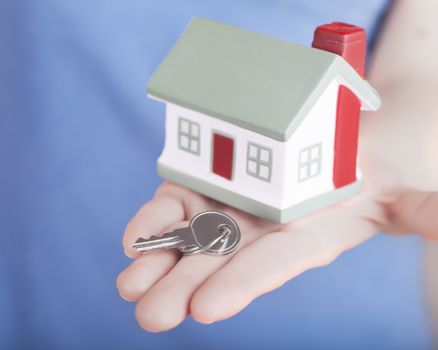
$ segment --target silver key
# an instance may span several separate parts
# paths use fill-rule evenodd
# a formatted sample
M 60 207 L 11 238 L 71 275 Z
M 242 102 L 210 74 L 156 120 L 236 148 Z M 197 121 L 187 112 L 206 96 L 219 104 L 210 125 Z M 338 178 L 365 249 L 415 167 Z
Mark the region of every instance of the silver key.
M 203 252 L 214 255 L 222 255 L 227 254 L 236 249 L 240 239 L 240 231 L 236 222 L 226 214 L 215 211 L 207 211 L 198 214 L 191 220 L 188 227 L 179 229 L 166 233 L 159 237 L 153 236 L 147 239 L 139 238 L 132 246 L 141 252 L 146 252 L 151 250 L 164 248 L 168 249 L 175 248 L 179 249 L 184 255 L 189 255 Z

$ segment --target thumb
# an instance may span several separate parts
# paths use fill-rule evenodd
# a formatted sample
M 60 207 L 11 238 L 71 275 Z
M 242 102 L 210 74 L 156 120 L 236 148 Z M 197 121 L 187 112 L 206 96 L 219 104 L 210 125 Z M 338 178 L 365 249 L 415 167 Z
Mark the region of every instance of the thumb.
M 421 191 L 410 189 L 406 189 L 398 197 L 396 201 L 389 205 L 389 214 L 391 217 L 393 223 L 400 229 L 405 232 L 411 232 L 416 233 L 425 239 L 434 240 L 438 240 L 438 192 L 433 192 Z

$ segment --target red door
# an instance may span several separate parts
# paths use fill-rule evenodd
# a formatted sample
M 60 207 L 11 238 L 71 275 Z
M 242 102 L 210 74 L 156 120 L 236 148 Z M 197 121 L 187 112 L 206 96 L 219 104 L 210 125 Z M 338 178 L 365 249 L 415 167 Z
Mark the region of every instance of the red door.
M 214 173 L 230 180 L 232 179 L 233 171 L 234 140 L 221 134 L 213 133 L 213 149 L 212 170 Z

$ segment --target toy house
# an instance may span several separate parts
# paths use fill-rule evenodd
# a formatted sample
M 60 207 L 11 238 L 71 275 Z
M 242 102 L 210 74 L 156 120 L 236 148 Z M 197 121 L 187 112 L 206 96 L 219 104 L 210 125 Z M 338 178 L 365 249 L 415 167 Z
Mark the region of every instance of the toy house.
M 364 78 L 366 47 L 365 31 L 361 28 L 341 23 L 332 23 L 316 28 L 312 47 L 304 47 L 207 19 L 194 18 L 152 77 L 148 85 L 148 95 L 166 104 L 166 133 L 164 150 L 158 160 L 158 172 L 164 178 L 244 211 L 276 222 L 283 223 L 343 200 L 360 191 L 362 176 L 356 164 L 359 120 L 360 109 L 376 111 L 380 105 L 380 97 Z

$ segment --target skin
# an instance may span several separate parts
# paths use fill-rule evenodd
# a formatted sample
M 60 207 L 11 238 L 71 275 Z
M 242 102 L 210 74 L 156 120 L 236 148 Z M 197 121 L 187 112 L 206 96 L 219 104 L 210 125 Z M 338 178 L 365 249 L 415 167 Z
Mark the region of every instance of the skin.
M 365 188 L 359 195 L 344 202 L 284 225 L 275 224 L 250 215 L 170 183 L 165 183 L 159 187 L 154 197 L 143 206 L 130 221 L 124 233 L 123 244 L 126 254 L 134 260 L 118 277 L 117 284 L 121 297 L 137 303 L 135 315 L 141 327 L 150 332 L 161 332 L 175 327 L 190 315 L 198 322 L 210 323 L 229 318 L 243 309 L 257 297 L 281 286 L 289 280 L 310 269 L 328 264 L 342 253 L 362 243 L 382 231 L 397 234 L 416 233 L 427 239 L 438 240 L 438 157 L 436 157 L 438 128 L 438 109 L 435 100 L 438 95 L 438 72 L 436 66 L 438 59 L 438 32 L 432 15 L 438 12 L 438 3 L 432 0 L 408 1 L 396 2 L 378 43 L 369 76 L 370 83 L 379 91 L 384 102 L 381 110 L 377 113 L 362 115 L 359 157 L 365 180 Z M 203 254 L 183 257 L 174 250 L 156 251 L 140 256 L 131 247 L 141 233 L 159 234 L 187 224 L 189 219 L 197 213 L 209 209 L 219 210 L 231 215 L 238 223 L 242 232 L 242 241 L 237 250 L 231 254 L 220 258 Z

